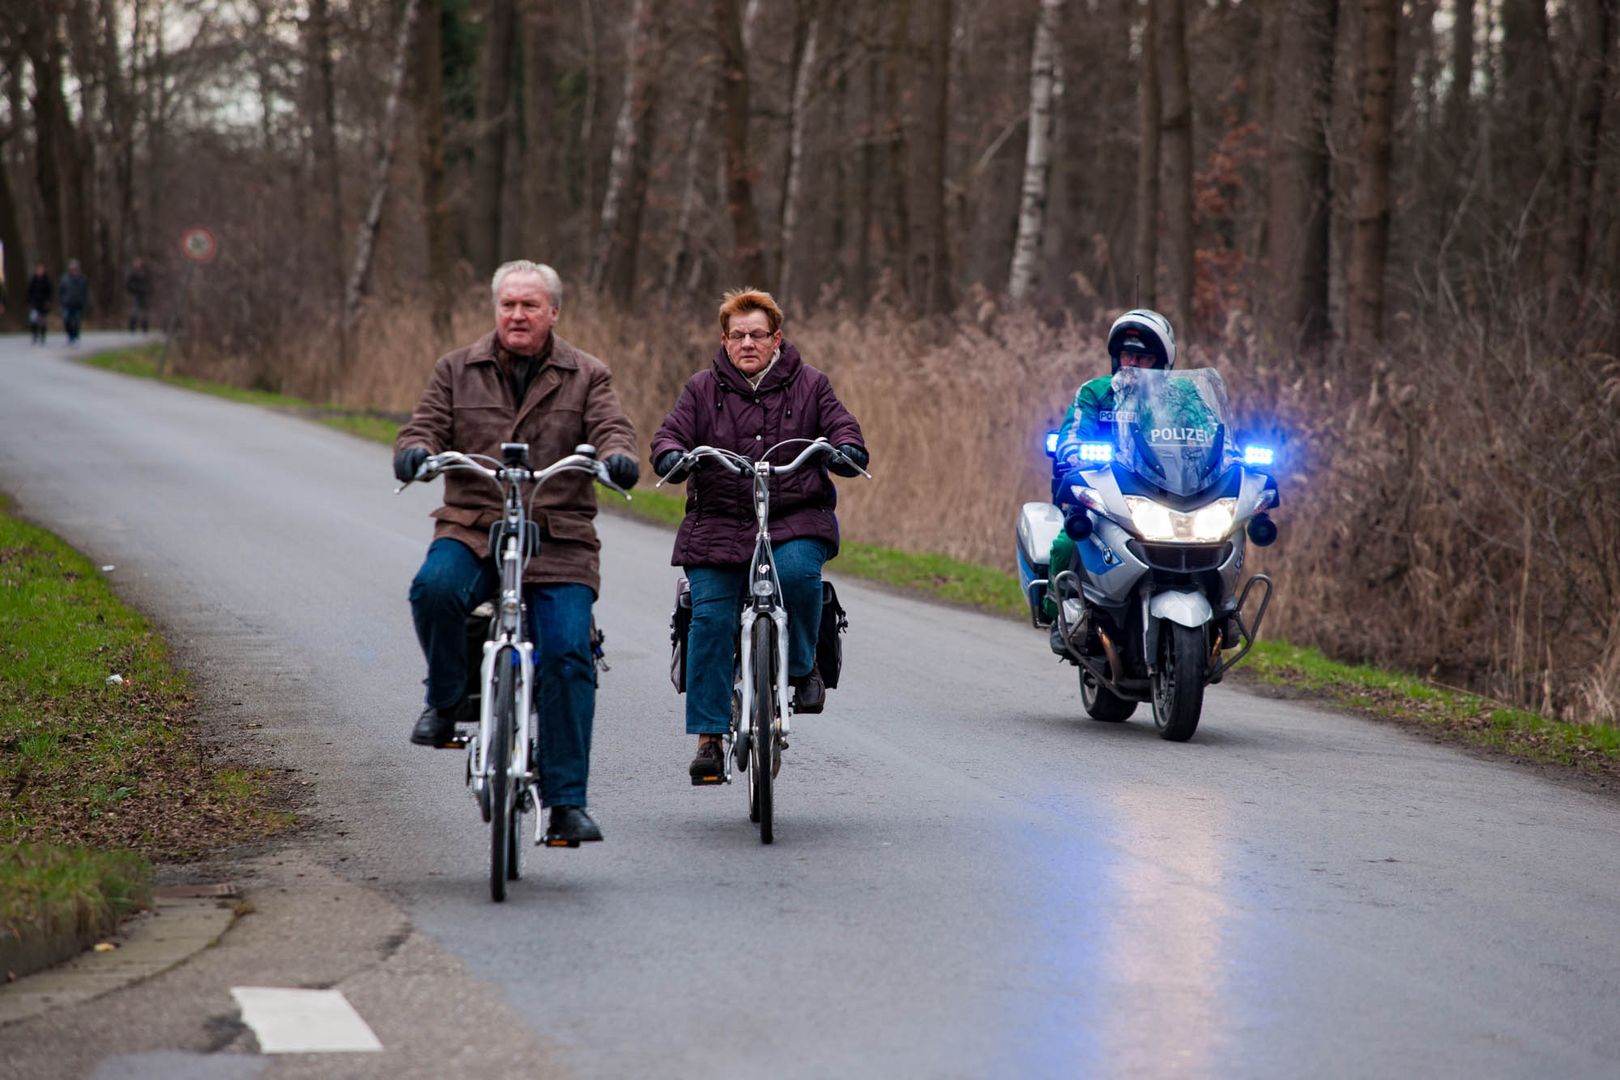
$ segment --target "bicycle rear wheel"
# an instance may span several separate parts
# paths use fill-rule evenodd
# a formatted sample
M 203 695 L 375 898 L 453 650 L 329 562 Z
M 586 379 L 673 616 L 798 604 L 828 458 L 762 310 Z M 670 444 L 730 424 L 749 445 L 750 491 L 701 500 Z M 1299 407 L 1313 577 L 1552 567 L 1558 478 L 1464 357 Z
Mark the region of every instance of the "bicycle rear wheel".
M 510 765 L 515 714 L 515 672 L 510 651 L 504 651 L 496 656 L 496 685 L 491 720 L 491 737 L 487 755 L 489 774 L 487 785 L 490 808 L 491 846 L 490 886 L 492 901 L 504 902 L 513 844 L 513 794 L 510 783 Z
M 758 822 L 761 843 L 773 843 L 773 761 L 776 737 L 775 724 L 776 701 L 774 672 L 776 648 L 774 621 L 764 616 L 755 621 L 752 632 L 751 680 L 753 703 L 752 734 L 750 742 L 750 769 L 751 817 Z

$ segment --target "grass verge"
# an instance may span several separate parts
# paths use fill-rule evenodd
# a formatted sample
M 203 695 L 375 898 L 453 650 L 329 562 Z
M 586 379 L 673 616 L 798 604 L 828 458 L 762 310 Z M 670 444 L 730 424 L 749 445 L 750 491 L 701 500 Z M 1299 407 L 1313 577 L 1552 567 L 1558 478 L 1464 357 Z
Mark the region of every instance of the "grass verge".
M 1620 778 L 1620 727 L 1558 721 L 1466 692 L 1435 686 L 1413 676 L 1332 661 L 1318 651 L 1278 642 L 1260 641 L 1237 671 L 1247 681 L 1285 688 L 1300 695 L 1373 716 L 1419 725 L 1441 737 L 1538 763 L 1570 767 Z M 962 606 L 1022 619 L 1027 611 L 1014 573 L 933 554 L 920 554 L 846 540 L 836 564 L 836 573 L 870 580 Z M 399 423 L 381 414 L 336 413 L 302 400 L 165 375 L 164 380 L 207 393 L 298 412 L 345 431 L 390 444 Z M 637 490 L 631 503 L 603 500 L 603 507 L 661 524 L 676 525 L 684 514 L 684 497 L 670 490 Z M 156 345 L 88 357 L 88 363 L 124 373 L 156 377 Z
M 191 699 L 185 677 L 173 668 L 164 642 L 144 619 L 117 600 L 101 571 L 49 532 L 18 520 L 0 505 L 0 793 L 0 931 L 39 932 L 62 926 L 82 926 L 95 912 L 123 912 L 144 902 L 151 861 L 180 859 L 287 827 L 292 817 L 272 806 L 266 770 L 222 769 L 187 717 Z
M 1281 688 L 1367 715 L 1418 725 L 1443 737 L 1536 763 L 1572 767 L 1620 780 L 1620 728 L 1608 725 L 1571 723 L 1552 719 L 1455 688 L 1438 686 L 1413 676 L 1333 661 L 1316 650 L 1281 642 L 1260 641 L 1240 669 L 1246 680 Z

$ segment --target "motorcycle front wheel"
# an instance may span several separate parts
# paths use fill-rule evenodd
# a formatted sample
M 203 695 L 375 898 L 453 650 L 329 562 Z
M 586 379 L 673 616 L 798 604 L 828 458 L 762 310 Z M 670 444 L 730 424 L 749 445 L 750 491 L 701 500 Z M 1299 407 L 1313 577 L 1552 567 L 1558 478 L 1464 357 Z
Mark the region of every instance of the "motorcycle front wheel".
M 1152 679 L 1152 707 L 1155 724 L 1162 738 L 1171 741 L 1187 741 L 1193 736 L 1199 723 L 1205 682 L 1205 669 L 1208 653 L 1202 628 L 1187 627 L 1167 620 L 1161 626 L 1159 637 L 1159 665 Z

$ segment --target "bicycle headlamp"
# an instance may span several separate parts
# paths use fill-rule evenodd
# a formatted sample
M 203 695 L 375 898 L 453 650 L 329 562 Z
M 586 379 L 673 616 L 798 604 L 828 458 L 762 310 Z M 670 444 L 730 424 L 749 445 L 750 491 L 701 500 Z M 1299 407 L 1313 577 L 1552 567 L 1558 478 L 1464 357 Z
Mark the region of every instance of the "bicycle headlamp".
M 771 596 L 773 592 L 772 582 L 767 578 L 762 577 L 755 580 L 752 585 L 752 592 L 755 597 L 763 599 Z

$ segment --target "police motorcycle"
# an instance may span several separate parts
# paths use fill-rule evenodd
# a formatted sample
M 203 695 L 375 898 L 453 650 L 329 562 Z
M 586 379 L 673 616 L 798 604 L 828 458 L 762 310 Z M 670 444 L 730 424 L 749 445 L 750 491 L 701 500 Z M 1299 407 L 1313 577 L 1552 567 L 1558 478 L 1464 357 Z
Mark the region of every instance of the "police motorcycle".
M 1205 685 L 1216 683 L 1251 649 L 1272 596 L 1272 581 L 1261 573 L 1242 580 L 1247 540 L 1262 548 L 1276 540 L 1277 528 L 1266 511 L 1278 503 L 1271 448 L 1237 445 L 1225 387 L 1217 371 L 1123 368 L 1115 375 L 1113 441 L 1081 444 L 1078 469 L 1056 462 L 1056 433 L 1047 436 L 1047 453 L 1054 456 L 1054 503 L 1024 503 L 1016 529 L 1018 572 L 1034 627 L 1052 629 L 1043 609 L 1049 587 L 1055 590 L 1056 624 L 1053 642 L 1078 669 L 1082 704 L 1093 720 L 1123 722 L 1144 701 L 1150 702 L 1155 724 L 1164 740 L 1187 741 L 1199 724 Z M 1076 542 L 1072 563 L 1049 575 L 1048 554 L 1061 528 Z

